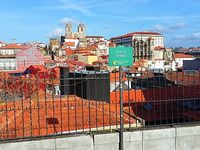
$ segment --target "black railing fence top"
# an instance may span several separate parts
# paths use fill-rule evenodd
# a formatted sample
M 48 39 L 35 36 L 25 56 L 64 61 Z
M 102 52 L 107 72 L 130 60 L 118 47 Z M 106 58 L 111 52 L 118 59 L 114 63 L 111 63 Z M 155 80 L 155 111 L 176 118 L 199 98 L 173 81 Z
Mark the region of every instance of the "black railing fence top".
M 36 74 L 17 74 L 17 76 L 1 73 L 0 74 L 0 140 L 3 141 L 13 139 L 40 137 L 89 132 L 98 131 L 110 131 L 114 130 L 118 131 L 120 123 L 120 115 L 119 76 L 117 71 L 113 72 L 105 71 L 87 71 L 71 72 L 68 70 L 62 70 L 59 78 L 43 76 Z M 179 124 L 198 123 L 200 119 L 199 113 L 200 113 L 200 71 L 186 72 L 163 71 L 165 72 L 141 71 L 134 72 L 130 69 L 125 69 L 122 80 L 123 96 L 123 100 L 124 128 L 130 130 L 136 128 L 158 126 Z

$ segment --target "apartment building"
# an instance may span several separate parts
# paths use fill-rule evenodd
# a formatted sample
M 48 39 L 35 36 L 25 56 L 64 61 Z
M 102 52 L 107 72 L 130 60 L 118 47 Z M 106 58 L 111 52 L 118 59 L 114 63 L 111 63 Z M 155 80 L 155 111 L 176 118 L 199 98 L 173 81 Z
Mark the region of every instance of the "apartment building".
M 22 46 L 14 44 L 8 44 L 10 45 L 6 45 L 2 47 L 0 47 L 0 70 L 16 70 L 17 67 L 16 56 L 17 51 L 20 51 L 22 48 Z
M 143 31 L 145 32 L 134 32 L 119 36 L 111 38 L 111 41 L 116 44 L 116 46 L 120 45 L 133 47 L 134 49 L 134 56 L 135 60 L 144 59 L 152 59 L 153 53 L 155 47 L 164 47 L 164 38 L 162 34 L 155 32 L 149 32 Z

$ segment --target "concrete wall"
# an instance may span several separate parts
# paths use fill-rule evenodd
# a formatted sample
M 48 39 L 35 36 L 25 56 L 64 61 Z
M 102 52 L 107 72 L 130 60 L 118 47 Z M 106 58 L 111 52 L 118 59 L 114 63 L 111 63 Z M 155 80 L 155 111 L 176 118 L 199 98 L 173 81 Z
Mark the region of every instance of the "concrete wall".
M 200 150 L 200 141 L 199 143 L 200 135 L 200 126 L 194 126 L 190 127 L 183 127 L 159 129 L 128 132 L 124 132 L 124 149 L 127 150 Z M 118 133 L 110 133 L 108 134 L 100 134 L 89 136 L 91 135 L 84 135 L 70 136 L 59 138 L 34 141 L 19 142 L 11 143 L 0 143 L 0 150 L 119 150 L 119 137 Z

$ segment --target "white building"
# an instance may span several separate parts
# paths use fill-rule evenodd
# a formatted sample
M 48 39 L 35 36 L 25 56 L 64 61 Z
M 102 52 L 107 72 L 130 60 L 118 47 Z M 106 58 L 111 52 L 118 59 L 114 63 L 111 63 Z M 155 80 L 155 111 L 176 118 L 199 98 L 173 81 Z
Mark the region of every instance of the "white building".
M 7 46 L 0 47 L 0 70 L 16 70 L 17 64 L 16 59 L 16 55 L 17 51 L 21 49 L 22 48 L 18 45 L 5 45 Z
M 0 47 L 2 47 L 6 45 L 4 42 L 0 41 Z
M 94 44 L 97 45 L 96 54 L 97 56 L 108 55 L 109 53 L 109 47 L 110 41 L 104 40 L 106 41 L 100 41 Z
M 149 32 L 143 31 L 145 32 L 134 32 L 119 36 L 111 38 L 111 39 L 116 45 L 133 46 L 134 39 L 135 40 L 143 40 L 141 41 L 145 42 L 150 39 L 151 41 L 151 46 L 156 47 L 161 46 L 159 47 L 164 47 L 164 38 L 162 34 L 155 32 Z
M 115 43 L 116 46 L 121 45 L 131 47 L 133 47 L 134 57 L 135 60 L 146 59 L 151 60 L 153 56 L 153 52 L 155 47 L 164 47 L 164 38 L 162 34 L 155 32 L 133 32 L 131 33 L 130 33 L 123 35 L 111 38 L 111 42 Z
M 175 69 L 183 67 L 183 61 L 186 60 L 194 60 L 195 58 L 191 55 L 189 55 L 181 53 L 175 53 L 174 56 L 174 61 L 172 62 L 172 66 L 173 70 L 177 70 Z
M 64 48 L 67 49 L 65 48 L 69 49 L 68 48 L 72 50 L 74 50 L 78 47 L 79 41 L 78 39 L 68 38 L 69 39 L 65 39 Z
M 77 28 L 77 32 L 73 32 L 72 24 L 70 22 L 66 24 L 65 29 L 65 40 L 70 39 L 77 39 L 79 41 L 79 45 L 77 46 L 82 47 L 87 47 L 86 31 L 86 29 L 85 25 L 81 23 L 82 24 L 79 24 Z
M 102 36 L 86 36 L 87 41 L 88 45 L 96 43 L 96 42 L 105 41 L 105 38 Z

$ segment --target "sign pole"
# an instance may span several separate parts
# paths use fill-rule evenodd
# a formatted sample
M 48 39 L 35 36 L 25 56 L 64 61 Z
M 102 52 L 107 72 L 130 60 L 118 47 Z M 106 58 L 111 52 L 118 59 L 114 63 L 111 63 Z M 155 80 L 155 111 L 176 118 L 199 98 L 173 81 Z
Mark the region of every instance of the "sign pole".
M 120 76 L 119 81 L 120 79 L 119 83 L 120 87 L 119 86 L 120 90 L 120 126 L 119 141 L 119 150 L 123 150 L 123 132 L 124 128 L 123 113 L 123 92 L 122 79 L 122 75 L 123 69 L 122 71 L 122 66 L 120 66 L 119 69 L 119 78 Z
M 119 84 L 120 102 L 120 124 L 119 141 L 119 150 L 123 150 L 124 149 L 123 138 L 124 125 L 123 112 L 123 90 L 122 79 L 123 67 L 121 66 L 131 66 L 133 63 L 133 48 L 131 47 L 119 46 L 117 47 L 113 47 L 109 48 L 109 66 L 115 66 L 119 67 Z

